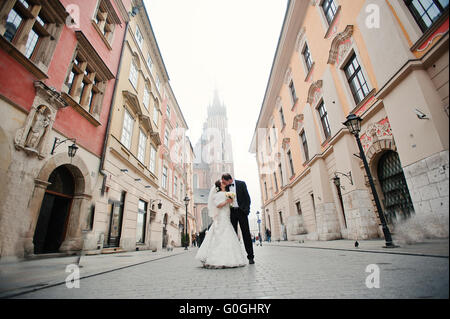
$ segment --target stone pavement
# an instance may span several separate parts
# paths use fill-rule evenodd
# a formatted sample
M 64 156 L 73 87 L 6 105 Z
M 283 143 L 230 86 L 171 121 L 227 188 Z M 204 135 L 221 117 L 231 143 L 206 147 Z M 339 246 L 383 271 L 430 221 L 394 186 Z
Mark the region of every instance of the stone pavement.
M 405 254 L 442 257 L 449 257 L 449 239 L 425 239 L 420 242 L 411 244 L 397 243 L 394 241 L 396 248 L 384 248 L 385 244 L 385 240 L 358 240 L 359 247 L 354 246 L 356 240 L 350 240 L 340 239 L 342 240 L 322 241 L 281 241 L 263 242 L 262 245 L 285 246 L 289 247 L 308 248 L 326 249 L 345 250 L 398 254 Z
M 78 265 L 79 256 L 71 256 L 67 257 L 60 257 L 28 260 L 6 263 L 0 263 L 0 299 L 29 291 L 33 291 L 45 287 L 50 287 L 58 284 L 65 283 L 66 278 L 69 274 L 66 270 L 67 265 Z M 179 254 L 184 252 L 184 248 L 176 248 L 171 251 L 162 250 L 164 251 L 152 252 L 151 250 L 143 251 L 115 253 L 113 254 L 89 255 L 82 256 L 79 264 L 81 271 L 81 277 L 86 277 L 128 267 L 134 265 L 145 263 L 155 260 L 162 259 Z
M 303 243 L 287 242 L 263 243 L 263 247 L 255 246 L 256 264 L 234 269 L 216 270 L 203 269 L 194 258 L 197 248 L 191 248 L 186 252 L 182 247 L 170 252 L 131 252 L 107 255 L 84 256 L 81 263 L 79 288 L 69 289 L 65 284 L 65 278 L 69 275 L 65 271 L 65 265 L 76 263 L 77 257 L 45 259 L 12 264 L 0 264 L 1 297 L 32 298 L 48 298 L 113 299 L 120 298 L 151 299 L 252 299 L 266 298 L 277 299 L 322 298 L 366 299 L 379 298 L 395 299 L 400 298 L 448 298 L 449 269 L 448 264 L 448 240 L 430 240 L 420 244 L 408 245 L 393 249 L 382 248 L 384 240 L 359 241 L 359 249 L 353 246 L 354 241 L 339 240 L 327 242 L 307 242 Z M 372 273 L 366 272 L 368 265 L 378 265 L 380 276 L 380 288 L 369 289 L 366 285 L 366 279 Z

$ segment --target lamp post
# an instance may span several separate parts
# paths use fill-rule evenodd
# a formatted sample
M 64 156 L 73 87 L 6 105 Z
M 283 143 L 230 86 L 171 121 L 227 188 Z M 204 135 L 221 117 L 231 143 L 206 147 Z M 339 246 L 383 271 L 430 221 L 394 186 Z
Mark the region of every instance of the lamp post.
M 186 212 L 185 229 L 185 250 L 188 250 L 188 246 L 187 229 L 187 225 L 188 209 L 188 205 L 190 200 L 188 196 L 186 195 L 184 199 L 185 204 L 186 208 Z
M 258 228 L 259 232 L 259 236 L 260 246 L 262 246 L 261 230 L 261 219 L 259 217 L 260 212 L 258 211 L 256 212 L 257 218 Z
M 349 114 L 343 124 L 348 128 L 349 132 L 355 136 L 360 153 L 360 157 L 363 161 L 365 169 L 369 182 L 378 212 L 379 217 L 381 222 L 386 244 L 385 248 L 394 248 L 399 246 L 394 245 L 389 228 L 388 227 L 378 196 L 373 180 L 367 161 L 361 142 L 359 137 L 359 133 L 361 129 L 361 125 L 362 119 L 354 114 Z

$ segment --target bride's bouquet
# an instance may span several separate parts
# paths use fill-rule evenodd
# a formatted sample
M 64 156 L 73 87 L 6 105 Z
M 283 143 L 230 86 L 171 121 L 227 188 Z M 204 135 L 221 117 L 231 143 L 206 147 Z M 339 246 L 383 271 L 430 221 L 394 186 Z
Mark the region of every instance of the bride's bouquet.
M 237 195 L 233 192 L 226 192 L 225 195 L 227 198 L 231 199 L 235 200 L 234 199 L 236 196 Z

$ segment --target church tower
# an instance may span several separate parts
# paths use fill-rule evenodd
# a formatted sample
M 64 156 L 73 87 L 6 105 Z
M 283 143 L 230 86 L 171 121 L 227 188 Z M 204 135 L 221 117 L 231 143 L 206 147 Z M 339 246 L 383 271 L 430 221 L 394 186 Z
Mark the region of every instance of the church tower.
M 229 173 L 234 177 L 234 170 L 232 146 L 231 137 L 228 132 L 228 123 L 226 105 L 220 100 L 218 91 L 215 89 L 213 100 L 207 109 L 207 118 L 203 125 L 203 131 L 201 136 L 194 148 L 196 161 L 194 165 L 194 204 L 201 213 L 202 219 L 202 223 L 196 223 L 203 229 L 208 226 L 211 221 L 208 217 L 207 212 L 207 201 L 210 188 L 214 185 L 215 181 L 221 178 L 222 174 Z

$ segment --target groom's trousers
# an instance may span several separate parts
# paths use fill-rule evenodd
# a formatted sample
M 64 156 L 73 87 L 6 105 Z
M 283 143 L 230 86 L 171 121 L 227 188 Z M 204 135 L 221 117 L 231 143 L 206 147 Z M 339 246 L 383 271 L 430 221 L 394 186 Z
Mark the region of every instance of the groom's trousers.
M 245 248 L 247 253 L 247 257 L 249 260 L 254 258 L 253 245 L 249 227 L 248 216 L 242 212 L 239 208 L 235 208 L 231 207 L 230 218 L 232 224 L 237 234 L 238 233 L 237 226 L 239 224 L 241 231 L 244 243 Z

